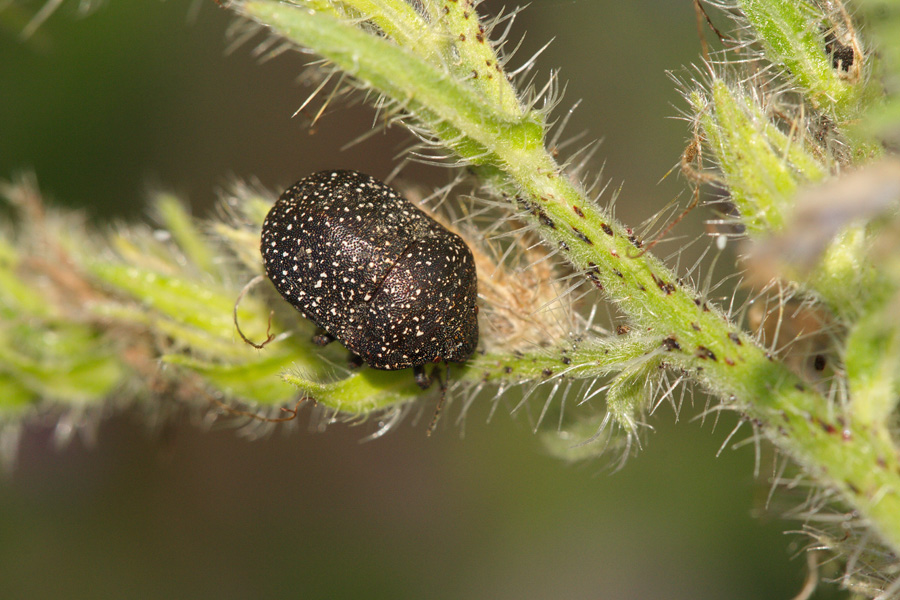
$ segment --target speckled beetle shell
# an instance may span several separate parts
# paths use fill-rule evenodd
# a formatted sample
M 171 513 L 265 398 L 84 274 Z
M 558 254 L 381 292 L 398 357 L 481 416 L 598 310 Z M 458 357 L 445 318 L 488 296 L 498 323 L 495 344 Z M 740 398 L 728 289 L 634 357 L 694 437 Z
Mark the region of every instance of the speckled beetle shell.
M 447 230 L 385 184 L 367 175 L 351 171 L 323 171 L 306 177 L 285 191 L 264 219 L 260 247 L 267 275 L 287 302 L 375 369 L 395 370 L 442 361 L 464 362 L 473 352 L 478 342 L 476 272 L 472 253 L 460 237 Z

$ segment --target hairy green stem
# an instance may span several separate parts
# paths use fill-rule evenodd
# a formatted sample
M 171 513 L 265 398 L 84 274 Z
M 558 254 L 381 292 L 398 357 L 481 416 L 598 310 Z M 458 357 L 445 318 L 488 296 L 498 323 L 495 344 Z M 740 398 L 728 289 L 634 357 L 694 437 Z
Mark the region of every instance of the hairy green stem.
M 539 421 L 550 411 L 559 416 L 561 444 L 572 431 L 592 440 L 618 426 L 616 444 L 627 449 L 647 405 L 647 389 L 667 378 L 691 378 L 720 399 L 720 408 L 740 410 L 749 423 L 863 517 L 894 552 L 900 555 L 900 465 L 893 430 L 899 393 L 900 337 L 895 316 L 900 287 L 900 224 L 879 199 L 900 182 L 891 168 L 840 179 L 859 196 L 833 204 L 839 213 L 849 203 L 874 204 L 878 218 L 848 216 L 824 233 L 829 245 L 807 278 L 781 273 L 789 285 L 815 293 L 816 307 L 830 307 L 838 341 L 824 347 L 830 364 L 807 382 L 787 360 L 781 361 L 645 248 L 640 240 L 574 182 L 547 149 L 548 113 L 533 107 L 556 100 L 516 90 L 471 0 L 254 0 L 230 5 L 293 43 L 317 52 L 374 99 L 390 119 L 406 123 L 424 141 L 469 167 L 490 194 L 501 199 L 562 258 L 618 308 L 625 320 L 616 336 L 601 336 L 576 316 L 540 310 L 561 297 L 548 251 L 531 248 L 531 234 L 517 235 L 510 245 L 531 269 L 513 274 L 479 236 L 466 231 L 480 269 L 498 275 L 480 283 L 482 316 L 493 335 L 482 335 L 482 352 L 453 367 L 451 381 L 472 397 L 483 388 L 504 390 L 523 385 L 523 404 L 534 390 L 549 389 Z M 43 209 L 35 186 L 25 182 L 0 187 L 17 211 L 12 229 L 0 232 L 0 405 L 9 424 L 46 399 L 68 407 L 98 405 L 139 380 L 145 386 L 132 396 L 153 398 L 153 391 L 247 417 L 252 412 L 228 408 L 235 399 L 265 413 L 305 397 L 356 420 L 378 411 L 390 424 L 408 411 L 400 406 L 423 395 L 409 372 L 346 369 L 347 351 L 339 345 L 312 346 L 313 326 L 284 304 L 260 275 L 259 230 L 273 195 L 237 186 L 207 235 L 181 203 L 166 194 L 156 197 L 156 215 L 168 236 L 137 225 L 106 235 L 88 234 L 65 214 Z M 781 70 L 744 73 L 739 85 L 720 72 L 690 93 L 697 157 L 684 169 L 706 182 L 700 147 L 710 148 L 719 172 L 715 179 L 730 195 L 751 241 L 793 233 L 798 192 L 809 183 L 834 184 L 834 171 L 882 153 L 874 130 L 850 126 L 871 116 L 869 107 L 881 101 L 872 52 L 863 52 L 840 2 L 735 0 L 744 10 L 742 36 Z M 577 414 L 550 406 L 557 389 L 567 390 L 579 380 L 591 397 L 605 391 L 605 413 Z M 875 24 L 886 47 L 884 65 L 900 62 L 890 29 L 900 17 Z M 534 304 L 519 302 L 533 290 Z M 883 9 L 888 0 L 865 0 Z
M 651 254 L 637 249 L 632 233 L 591 200 L 562 171 L 544 147 L 543 121 L 523 108 L 518 119 L 481 94 L 479 90 L 389 40 L 367 34 L 349 23 L 325 14 L 267 1 L 252 1 L 243 5 L 244 12 L 297 44 L 314 50 L 368 87 L 391 98 L 468 162 L 496 167 L 518 192 L 510 199 L 551 244 L 598 286 L 646 336 L 654 337 L 667 352 L 666 362 L 691 374 L 726 403 L 743 411 L 777 446 L 792 455 L 816 477 L 837 489 L 850 505 L 863 513 L 894 550 L 900 552 L 900 467 L 894 447 L 880 433 L 836 415 L 830 403 L 735 325 Z M 466 55 L 459 55 L 465 71 Z

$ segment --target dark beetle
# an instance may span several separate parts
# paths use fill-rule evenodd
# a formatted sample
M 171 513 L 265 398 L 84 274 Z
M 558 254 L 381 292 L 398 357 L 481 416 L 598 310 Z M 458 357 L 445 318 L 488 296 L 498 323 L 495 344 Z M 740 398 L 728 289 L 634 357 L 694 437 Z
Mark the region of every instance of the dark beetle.
M 417 382 L 424 388 L 431 384 L 423 365 L 443 361 L 464 362 L 474 351 L 478 341 L 476 272 L 472 253 L 460 237 L 448 231 L 384 183 L 355 171 L 324 171 L 307 176 L 285 191 L 269 212 L 262 227 L 261 250 L 267 275 L 283 297 L 306 317 L 327 333 L 315 339 L 321 345 L 336 339 L 373 368 L 391 370 L 414 367 Z

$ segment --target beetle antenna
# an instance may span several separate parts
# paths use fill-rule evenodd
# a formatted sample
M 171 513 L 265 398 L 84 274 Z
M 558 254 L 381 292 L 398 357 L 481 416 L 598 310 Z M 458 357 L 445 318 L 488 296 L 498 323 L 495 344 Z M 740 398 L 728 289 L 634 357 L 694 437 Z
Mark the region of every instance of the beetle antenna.
M 288 415 L 283 417 L 267 417 L 253 412 L 247 411 L 233 407 L 213 397 L 209 397 L 211 402 L 232 416 L 240 416 L 247 417 L 251 419 L 268 423 L 279 423 L 291 421 L 298 418 L 300 407 L 308 398 L 300 398 L 293 408 L 281 407 L 280 411 Z
M 433 418 L 426 432 L 426 436 L 430 437 L 435 428 L 445 400 L 450 368 L 449 362 L 445 361 L 446 370 L 444 379 L 442 379 L 437 371 L 438 367 L 436 365 L 433 371 L 433 376 L 437 379 L 440 389 L 440 396 L 434 412 Z
M 261 275 L 257 275 L 246 284 L 239 294 L 235 302 L 233 310 L 233 321 L 237 331 L 242 340 L 246 343 L 257 349 L 262 349 L 276 338 L 271 332 L 271 327 L 274 311 L 270 311 L 266 333 L 267 337 L 262 343 L 257 344 L 247 338 L 242 331 L 238 322 L 238 308 L 241 301 L 245 294 L 254 286 L 265 278 Z

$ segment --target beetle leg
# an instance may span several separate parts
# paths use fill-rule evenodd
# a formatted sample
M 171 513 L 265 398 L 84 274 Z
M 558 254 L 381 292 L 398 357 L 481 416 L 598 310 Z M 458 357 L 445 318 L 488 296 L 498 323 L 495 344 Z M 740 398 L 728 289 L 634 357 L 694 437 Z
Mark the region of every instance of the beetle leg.
M 441 378 L 436 365 L 432 372 L 433 377 L 437 379 L 440 387 L 440 397 L 436 406 L 432 421 L 428 428 L 426 435 L 430 437 L 436 425 L 443 406 L 446 394 L 447 384 L 449 380 L 449 362 L 445 361 L 446 369 L 446 374 L 444 379 Z
M 420 366 L 413 366 L 413 372 L 416 383 L 424 390 L 429 388 L 431 385 L 433 380 L 432 377 L 427 374 L 424 366 L 420 365 Z
M 348 367 L 352 370 L 358 369 L 362 367 L 364 363 L 363 359 L 357 354 L 351 353 L 347 363 Z
M 328 344 L 335 340 L 335 338 L 323 330 L 319 329 L 316 333 L 312 338 L 312 342 L 316 345 L 321 346 L 329 345 Z
M 244 296 L 253 286 L 262 281 L 264 277 L 260 275 L 250 280 L 241 291 L 235 301 L 233 309 L 233 321 L 238 334 L 244 342 L 257 349 L 262 349 L 276 338 L 271 332 L 272 318 L 275 311 L 270 311 L 266 334 L 266 340 L 258 344 L 247 338 L 241 329 L 238 320 L 238 310 L 239 304 Z

